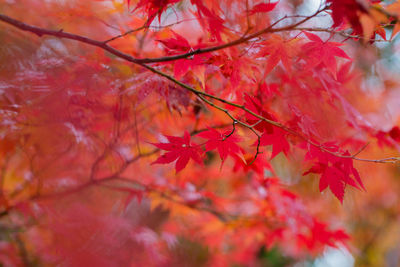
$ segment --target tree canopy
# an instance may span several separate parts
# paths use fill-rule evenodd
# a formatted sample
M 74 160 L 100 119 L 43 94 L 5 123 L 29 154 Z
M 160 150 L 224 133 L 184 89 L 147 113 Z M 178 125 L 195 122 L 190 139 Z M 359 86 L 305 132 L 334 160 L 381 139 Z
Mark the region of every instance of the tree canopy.
M 400 263 L 399 236 L 400 90 L 397 34 L 400 30 L 400 3 L 396 1 L 357 0 L 295 1 L 232 0 L 110 0 L 64 1 L 10 0 L 0 3 L 0 261 L 3 266 L 287 266 L 312 262 L 332 248 L 352 254 L 358 266 L 394 266 Z

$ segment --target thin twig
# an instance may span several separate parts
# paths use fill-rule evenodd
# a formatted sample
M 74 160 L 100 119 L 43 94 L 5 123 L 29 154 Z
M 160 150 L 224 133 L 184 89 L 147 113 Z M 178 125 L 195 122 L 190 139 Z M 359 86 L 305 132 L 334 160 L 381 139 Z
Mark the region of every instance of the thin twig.
M 237 122 L 235 119 L 232 123 L 232 129 L 230 133 L 225 135 L 224 136 L 222 140 L 223 141 L 224 141 L 228 138 L 234 133 L 236 129 L 235 126 L 237 123 Z
M 252 165 L 255 161 L 260 153 L 259 148 L 260 148 L 261 136 L 253 129 L 255 128 L 251 128 L 251 130 L 257 137 L 256 153 L 255 154 L 252 160 L 249 164 L 250 165 Z
M 148 28 L 144 25 L 140 27 L 139 28 L 133 29 L 119 35 L 113 37 L 104 41 L 105 45 L 106 44 L 119 38 L 121 38 L 132 33 L 134 33 L 143 29 Z

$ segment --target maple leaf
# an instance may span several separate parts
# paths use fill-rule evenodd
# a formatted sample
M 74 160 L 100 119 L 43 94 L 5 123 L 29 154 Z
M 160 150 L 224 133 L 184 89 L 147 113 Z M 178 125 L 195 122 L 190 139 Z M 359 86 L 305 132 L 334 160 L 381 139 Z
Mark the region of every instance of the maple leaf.
M 328 187 L 335 196 L 343 203 L 345 190 L 345 186 L 349 185 L 361 190 L 361 189 L 366 190 L 365 189 L 358 172 L 353 166 L 353 161 L 348 152 L 342 153 L 337 146 L 330 143 L 326 143 L 321 147 L 329 147 L 329 151 L 342 155 L 342 157 L 331 154 L 313 146 L 310 146 L 309 151 L 306 155 L 306 160 L 315 159 L 319 160 L 306 172 L 303 175 L 311 173 L 316 173 L 321 174 L 319 186 L 320 193 Z
M 316 67 L 320 64 L 323 64 L 329 71 L 336 79 L 337 67 L 336 57 L 339 57 L 351 60 L 350 59 L 349 56 L 341 49 L 338 47 L 343 45 L 342 43 L 332 42 L 324 42 L 321 38 L 314 34 L 306 32 L 304 32 L 307 37 L 311 42 L 306 43 L 302 48 L 305 54 L 307 54 L 306 62 L 309 69 Z
M 166 103 L 169 110 L 173 109 L 181 113 L 181 108 L 188 108 L 190 101 L 190 96 L 189 92 L 166 81 L 157 77 L 149 75 L 148 73 L 144 73 L 137 75 L 131 79 L 132 85 L 126 90 L 132 91 L 136 91 L 139 100 L 144 101 L 145 99 L 153 96 L 152 93 L 153 92 L 160 96 L 161 99 L 165 100 Z
M 288 122 L 291 127 L 293 130 L 298 129 L 300 129 L 304 135 L 310 138 L 314 136 L 321 138 L 315 126 L 315 122 L 310 116 L 303 113 L 300 109 L 293 105 L 288 104 L 289 108 L 292 112 L 294 116 L 293 119 Z
M 299 241 L 305 245 L 308 249 L 313 250 L 318 247 L 319 244 L 324 244 L 328 245 L 332 247 L 336 247 L 337 242 L 345 243 L 350 237 L 344 231 L 340 229 L 332 231 L 328 229 L 327 225 L 318 221 L 314 219 L 311 226 L 310 225 L 310 230 L 309 234 L 299 234 Z
M 160 42 L 166 47 L 169 49 L 174 50 L 181 52 L 185 52 L 190 50 L 192 48 L 187 40 L 187 39 L 177 33 L 173 31 L 171 31 L 175 37 L 176 38 L 170 38 L 162 40 L 155 40 L 159 42 Z
M 195 74 L 198 70 L 201 74 L 201 68 L 207 61 L 211 57 L 211 53 L 203 53 L 194 55 L 188 58 L 176 60 L 174 63 L 174 75 L 178 80 L 182 77 L 190 70 L 194 71 Z M 174 36 L 173 38 L 155 40 L 161 43 L 166 47 L 167 54 L 172 55 L 176 54 L 185 53 L 199 49 L 204 48 L 206 45 L 200 42 L 196 45 L 190 45 L 189 41 L 184 37 L 177 33 L 171 30 L 171 31 Z M 172 64 L 171 62 L 166 62 L 162 64 L 168 65 Z
M 204 5 L 203 0 L 191 0 L 191 3 L 196 6 L 198 11 L 199 17 L 199 23 L 203 24 L 203 20 L 202 17 L 205 16 L 208 23 L 208 27 L 211 34 L 211 35 L 219 41 L 221 41 L 221 33 L 224 28 L 223 23 L 224 25 L 224 20 L 221 18 L 213 11 Z
M 290 147 L 290 146 L 286 139 L 287 132 L 282 129 L 277 127 L 273 127 L 273 131 L 272 134 L 265 132 L 262 135 L 260 139 L 260 146 L 272 145 L 273 147 L 271 157 L 272 160 L 278 153 L 283 152 L 287 157 Z
M 278 96 L 282 96 L 281 92 L 279 90 L 279 85 L 274 83 L 272 83 L 268 85 L 264 82 L 260 84 L 259 85 L 259 93 L 261 94 L 263 101 L 264 99 L 268 100 L 278 95 Z
M 295 45 L 297 43 L 298 39 L 295 38 L 291 40 L 286 40 L 281 36 L 277 34 L 271 34 L 269 39 L 261 43 L 261 51 L 257 55 L 263 57 L 268 55 L 264 76 L 266 76 L 277 66 L 279 62 L 283 62 L 282 63 L 286 70 L 290 73 L 292 68 L 292 59 L 298 52 Z
M 185 168 L 189 161 L 191 159 L 200 164 L 203 164 L 202 157 L 203 152 L 200 147 L 200 146 L 194 143 L 191 143 L 191 138 L 189 133 L 185 130 L 184 137 L 166 136 L 169 142 L 170 143 L 151 143 L 160 149 L 168 151 L 168 152 L 160 156 L 156 161 L 152 162 L 152 164 L 167 164 L 177 160 L 175 165 L 176 173 L 180 172 L 181 170 Z
M 400 143 L 400 129 L 398 126 L 394 126 L 393 128 L 388 131 L 379 131 L 375 133 L 374 134 L 378 142 L 378 145 L 381 147 L 386 146 L 390 147 L 394 147 L 399 148 L 398 144 L 396 143 Z
M 257 13 L 263 13 L 272 11 L 276 6 L 279 3 L 277 2 L 273 3 L 262 3 L 255 5 L 249 13 L 251 15 Z
M 276 118 L 270 113 L 265 110 L 259 100 L 255 97 L 253 97 L 247 94 L 244 94 L 244 99 L 245 101 L 244 106 L 251 111 L 267 119 L 274 121 L 276 121 Z M 246 112 L 245 116 L 248 123 L 253 124 L 257 123 L 257 125 L 253 128 L 261 132 L 273 133 L 273 129 L 271 124 L 265 121 L 258 122 L 261 120 L 255 116 L 251 114 Z
M 212 128 L 208 128 L 208 131 L 202 132 L 197 135 L 208 140 L 205 145 L 206 151 L 211 151 L 217 149 L 221 159 L 223 163 L 229 155 L 236 156 L 240 151 L 240 147 L 236 144 L 242 140 L 231 131 L 229 131 L 222 133 Z
M 336 80 L 341 83 L 344 84 L 353 80 L 356 78 L 357 78 L 357 74 L 351 70 L 352 66 L 352 62 L 346 62 L 346 63 L 341 65 L 337 73 L 337 78 Z
M 161 14 L 167 9 L 168 5 L 173 4 L 174 4 L 180 1 L 181 0 L 140 0 L 140 2 L 138 3 L 133 11 L 142 8 L 148 13 L 148 19 L 146 23 L 147 26 L 151 24 L 151 23 L 157 15 L 160 21 Z M 128 0 L 128 5 L 130 4 Z
M 339 27 L 346 19 L 350 23 L 353 28 L 355 34 L 362 34 L 362 26 L 360 20 L 360 15 L 364 13 L 364 14 L 368 14 L 368 0 L 329 0 L 326 2 L 331 4 L 332 16 L 334 22 L 333 27 Z
M 209 59 L 207 63 L 215 66 L 220 69 L 220 71 L 224 78 L 229 79 L 231 87 L 227 87 L 233 89 L 237 87 L 244 80 L 243 77 L 244 76 L 250 77 L 251 75 L 248 68 L 252 62 L 248 57 L 242 57 L 238 55 L 240 51 L 235 48 L 230 48 L 230 50 L 226 52 L 221 52 L 218 56 L 213 56 Z
M 242 170 L 245 172 L 253 171 L 258 174 L 264 177 L 265 173 L 265 169 L 272 173 L 274 173 L 271 164 L 263 157 L 259 156 L 255 159 L 254 160 L 254 155 L 250 154 L 244 154 L 243 158 L 236 155 L 234 158 L 235 160 L 234 169 L 233 167 L 234 172 L 239 172 L 237 171 Z
M 376 35 L 379 35 L 383 40 L 387 41 L 386 32 L 385 28 L 383 26 L 379 25 L 378 26 L 377 24 L 376 29 L 374 33 L 374 39 L 376 39 Z
M 390 137 L 394 140 L 398 142 L 400 142 L 400 128 L 397 126 L 394 127 L 388 132 Z
M 392 14 L 396 14 L 398 17 L 400 13 L 400 4 L 398 1 L 394 1 L 393 3 L 387 6 L 387 11 L 388 11 Z M 397 34 L 400 30 L 400 25 L 399 21 L 397 21 L 394 26 L 391 35 L 390 40 L 392 40 Z

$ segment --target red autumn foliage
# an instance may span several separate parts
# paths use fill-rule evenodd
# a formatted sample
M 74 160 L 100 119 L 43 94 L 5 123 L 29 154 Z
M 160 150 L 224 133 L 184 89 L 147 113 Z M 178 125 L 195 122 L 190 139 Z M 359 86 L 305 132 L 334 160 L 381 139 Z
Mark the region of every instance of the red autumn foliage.
M 400 199 L 396 191 L 400 184 L 394 177 L 398 172 L 400 141 L 399 114 L 400 82 L 390 64 L 398 59 L 387 51 L 386 33 L 392 31 L 391 41 L 399 29 L 400 7 L 396 0 L 393 4 L 356 0 L 329 0 L 316 7 L 314 1 L 172 0 L 130 0 L 48 1 L 23 0 L 0 3 L 0 117 L 0 266 L 286 266 L 292 264 L 307 264 L 321 260 L 330 248 L 351 252 L 360 266 L 383 266 L 398 255 L 395 249 Z M 385 246 L 376 245 L 380 236 L 386 236 Z M 390 49 L 398 49 L 394 41 Z M 384 235 L 385 227 L 391 231 Z
M 190 142 L 190 134 L 186 131 L 183 137 L 166 136 L 169 142 L 170 143 L 162 143 L 152 144 L 160 149 L 169 151 L 161 156 L 155 161 L 151 164 L 165 164 L 170 163 L 176 160 L 175 168 L 177 173 L 178 172 L 185 168 L 189 161 L 191 159 L 200 164 L 203 162 L 201 158 L 202 151 L 199 145 Z

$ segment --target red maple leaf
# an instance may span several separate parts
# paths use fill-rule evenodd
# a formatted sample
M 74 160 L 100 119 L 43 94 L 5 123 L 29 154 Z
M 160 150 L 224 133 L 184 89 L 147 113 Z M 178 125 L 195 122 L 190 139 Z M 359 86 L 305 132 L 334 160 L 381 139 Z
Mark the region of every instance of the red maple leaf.
M 306 137 L 311 138 L 314 136 L 321 138 L 315 126 L 316 124 L 312 117 L 308 115 L 303 113 L 304 112 L 294 105 L 289 104 L 289 109 L 292 111 L 293 117 L 288 123 L 291 127 L 292 130 L 300 130 Z
M 400 142 L 400 128 L 397 126 L 394 127 L 388 132 L 390 137 L 397 142 Z
M 394 126 L 393 128 L 388 131 L 384 131 L 380 130 L 373 134 L 377 138 L 378 144 L 381 147 L 385 146 L 390 147 L 395 147 L 399 148 L 398 144 L 396 143 L 400 143 L 400 129 L 398 126 Z
M 250 13 L 250 15 L 257 13 L 265 12 L 269 12 L 273 10 L 278 3 L 279 2 L 274 2 L 276 3 L 262 3 L 255 5 L 249 13 Z
M 167 164 L 177 160 L 175 165 L 176 173 L 180 171 L 185 168 L 189 161 L 191 159 L 200 164 L 204 163 L 203 162 L 201 157 L 203 153 L 200 146 L 191 142 L 189 132 L 185 131 L 184 137 L 166 136 L 169 142 L 170 143 L 153 143 L 153 145 L 163 150 L 170 151 L 160 156 L 156 161 L 151 164 Z
M 329 150 L 337 155 L 332 154 L 310 145 L 309 151 L 306 156 L 306 159 L 315 159 L 319 160 L 306 172 L 303 175 L 310 173 L 317 173 L 321 174 L 319 186 L 320 193 L 328 187 L 335 196 L 342 202 L 344 197 L 345 190 L 345 186 L 348 185 L 352 186 L 358 189 L 365 189 L 358 172 L 353 166 L 353 161 L 348 152 L 342 153 L 336 145 L 330 144 L 324 144 L 323 147 L 329 147 Z
M 262 100 L 267 100 L 271 99 L 276 96 L 282 96 L 282 94 L 279 90 L 279 85 L 275 83 L 268 84 L 268 85 L 264 82 L 262 82 L 258 87 L 260 95 Z
M 334 22 L 333 26 L 334 28 L 340 26 L 344 21 L 348 21 L 351 25 L 353 27 L 354 33 L 358 34 L 362 33 L 362 26 L 360 20 L 360 15 L 363 13 L 368 13 L 368 0 L 327 0 L 327 3 L 331 3 L 332 17 Z
M 222 133 L 212 128 L 208 128 L 210 129 L 197 135 L 208 140 L 205 145 L 207 151 L 211 151 L 217 149 L 221 159 L 223 163 L 229 155 L 234 156 L 240 152 L 240 147 L 236 144 L 242 140 L 233 133 L 234 132 L 229 131 Z
M 254 113 L 259 115 L 267 119 L 274 121 L 276 121 L 276 118 L 270 113 L 265 110 L 259 100 L 255 97 L 253 97 L 245 93 L 244 98 L 245 102 L 244 105 L 245 107 Z M 255 116 L 251 114 L 246 112 L 245 117 L 246 115 L 246 119 L 249 124 L 258 124 L 253 128 L 261 132 L 273 133 L 273 129 L 271 124 L 265 121 L 258 122 L 261 120 Z
M 133 11 L 138 10 L 136 9 L 143 8 L 148 14 L 148 19 L 146 23 L 147 26 L 151 24 L 151 23 L 157 15 L 160 21 L 161 14 L 167 9 L 167 8 L 169 4 L 173 4 L 178 2 L 181 0 L 140 0 L 140 1 L 137 5 Z M 129 2 L 128 0 L 128 6 L 129 4 L 130 0 Z
M 188 52 L 203 48 L 205 47 L 205 44 L 200 42 L 197 44 L 192 46 L 186 38 L 179 34 L 171 30 L 174 36 L 173 38 L 155 40 L 161 43 L 166 47 L 166 52 L 170 55 L 174 55 Z M 178 80 L 185 75 L 189 70 L 193 70 L 198 66 L 204 65 L 204 63 L 212 56 L 208 53 L 204 53 L 202 54 L 198 54 L 186 59 L 180 59 L 175 61 L 174 66 L 174 75 Z M 168 65 L 172 64 L 171 62 L 166 62 L 162 64 Z
M 336 57 L 341 57 L 346 59 L 350 59 L 346 53 L 338 47 L 343 45 L 342 43 L 334 42 L 324 42 L 321 38 L 314 34 L 306 32 L 304 33 L 310 41 L 303 46 L 303 52 L 308 55 L 306 59 L 307 63 L 307 68 L 311 69 L 312 68 L 316 67 L 321 64 L 325 66 L 331 73 L 335 78 L 337 71 L 337 66 Z
M 212 36 L 218 40 L 218 41 L 222 41 L 221 36 L 221 32 L 222 32 L 224 28 L 223 23 L 224 25 L 224 20 L 220 17 L 212 10 L 211 10 L 205 5 L 204 4 L 202 0 L 191 0 L 191 3 L 197 7 L 199 23 L 204 24 L 203 19 L 203 15 L 208 23 L 208 28 Z
M 347 62 L 343 64 L 342 64 L 339 69 L 337 73 L 337 81 L 343 84 L 345 84 L 351 81 L 352 80 L 356 79 L 358 74 L 351 69 L 353 65 L 353 63 L 351 62 Z
M 187 39 L 175 32 L 171 30 L 174 36 L 174 38 L 170 38 L 162 40 L 155 40 L 159 42 L 160 42 L 166 47 L 171 50 L 175 50 L 181 52 L 186 52 L 190 50 L 192 48 L 191 47 Z
M 264 177 L 266 169 L 269 173 L 274 174 L 273 168 L 272 168 L 271 164 L 267 161 L 265 157 L 258 156 L 256 157 L 252 154 L 246 154 L 242 156 L 244 157 L 235 156 L 234 158 L 235 162 L 233 170 L 235 172 L 242 170 L 246 173 L 252 171 Z
M 277 127 L 273 127 L 273 131 L 272 134 L 265 132 L 262 135 L 260 141 L 260 146 L 272 145 L 273 146 L 272 150 L 271 159 L 281 152 L 285 152 L 284 153 L 286 156 L 289 152 L 290 146 L 286 139 L 287 132 L 282 129 Z
M 292 60 L 297 53 L 295 44 L 299 40 L 295 38 L 289 41 L 284 39 L 281 35 L 275 34 L 271 34 L 269 39 L 263 42 L 262 49 L 258 55 L 262 57 L 268 56 L 266 63 L 266 67 L 265 69 L 264 76 L 267 76 L 281 61 L 285 68 L 288 73 L 290 73 L 292 69 Z
M 298 234 L 299 242 L 305 245 L 309 250 L 314 250 L 320 246 L 320 244 L 325 244 L 336 248 L 337 243 L 340 242 L 344 243 L 350 238 L 348 234 L 346 234 L 343 230 L 339 229 L 333 231 L 328 229 L 327 225 L 318 221 L 314 219 L 310 228 L 310 232 L 307 234 Z

